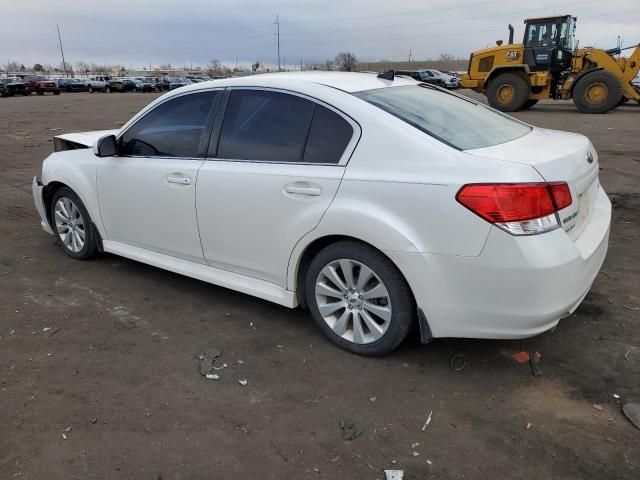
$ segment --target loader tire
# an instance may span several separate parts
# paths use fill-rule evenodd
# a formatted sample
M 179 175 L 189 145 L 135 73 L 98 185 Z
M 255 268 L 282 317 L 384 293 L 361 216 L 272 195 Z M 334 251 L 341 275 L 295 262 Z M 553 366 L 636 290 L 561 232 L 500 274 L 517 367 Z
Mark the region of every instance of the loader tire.
M 491 81 L 487 90 L 487 96 L 489 104 L 494 108 L 504 112 L 513 112 L 523 108 L 528 99 L 529 87 L 527 80 L 520 75 L 515 73 L 504 73 L 499 75 Z
M 537 99 L 528 99 L 525 103 L 522 108 L 522 110 L 525 110 L 530 108 L 537 104 L 539 100 Z
M 573 91 L 573 100 L 576 107 L 580 112 L 597 114 L 601 113 L 605 113 L 619 105 L 622 98 L 622 87 L 617 77 L 608 71 L 598 70 L 584 75 L 578 81 Z

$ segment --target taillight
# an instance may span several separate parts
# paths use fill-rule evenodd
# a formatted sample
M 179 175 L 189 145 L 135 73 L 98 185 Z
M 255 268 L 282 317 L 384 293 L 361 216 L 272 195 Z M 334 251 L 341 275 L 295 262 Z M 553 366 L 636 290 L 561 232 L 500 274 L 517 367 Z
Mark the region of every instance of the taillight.
M 491 223 L 514 235 L 526 235 L 546 232 L 560 226 L 556 212 L 570 205 L 572 201 L 568 185 L 562 181 L 552 183 L 516 183 L 472 184 L 464 185 L 458 192 L 456 196 L 457 201 L 477 215 Z

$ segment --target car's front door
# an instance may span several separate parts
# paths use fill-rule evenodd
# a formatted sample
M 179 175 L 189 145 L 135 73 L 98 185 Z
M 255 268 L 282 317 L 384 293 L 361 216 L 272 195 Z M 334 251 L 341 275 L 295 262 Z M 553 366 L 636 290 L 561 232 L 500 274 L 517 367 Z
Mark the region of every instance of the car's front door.
M 197 173 L 204 160 L 214 113 L 222 93 L 221 89 L 180 95 L 165 101 L 143 116 L 118 137 L 118 156 L 103 158 L 97 173 L 98 192 L 101 216 L 109 240 L 119 242 L 194 261 L 204 263 L 198 232 L 195 207 L 195 192 Z
M 198 221 L 205 259 L 210 265 L 285 286 L 288 261 L 295 244 L 307 233 L 315 228 L 334 197 L 344 173 L 345 165 L 359 135 L 358 125 L 329 107 L 298 95 L 265 89 L 237 89 L 229 90 L 223 119 L 219 120 L 210 144 L 210 155 L 199 172 L 197 194 Z

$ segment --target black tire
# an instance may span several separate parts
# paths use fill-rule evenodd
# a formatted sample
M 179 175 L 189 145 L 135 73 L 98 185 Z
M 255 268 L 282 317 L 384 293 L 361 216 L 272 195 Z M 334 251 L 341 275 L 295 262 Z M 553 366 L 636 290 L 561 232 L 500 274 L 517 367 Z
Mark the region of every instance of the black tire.
M 105 93 L 111 93 L 111 91 L 112 91 L 110 86 L 106 86 L 105 89 Z
M 97 254 L 97 239 L 98 235 L 87 211 L 83 203 L 73 190 L 67 187 L 62 187 L 55 192 L 52 198 L 50 206 L 50 214 L 52 227 L 57 237 L 59 242 L 66 254 L 75 259 L 84 260 L 92 258 Z M 55 208 L 56 204 L 61 198 L 65 198 L 69 200 L 76 206 L 84 227 L 83 230 L 85 235 L 84 246 L 78 251 L 74 252 L 70 247 L 65 244 L 62 234 L 58 232 L 55 217 Z
M 487 91 L 488 102 L 492 107 L 504 112 L 511 112 L 519 110 L 524 106 L 528 98 L 530 88 L 528 82 L 523 76 L 516 73 L 505 73 L 500 74 L 490 81 Z M 503 90 L 511 87 L 511 94 L 508 99 L 502 94 Z
M 25 96 L 29 96 L 31 94 L 30 90 L 26 89 L 25 89 L 21 91 L 22 95 Z
M 52 94 L 56 95 L 60 95 L 61 91 L 59 90 L 57 90 L 52 92 L 54 93 Z
M 528 99 L 525 103 L 522 108 L 522 110 L 528 109 L 532 107 L 537 104 L 539 100 L 537 99 Z
M 44 91 L 42 90 L 37 90 L 36 92 L 38 96 L 40 96 L 44 95 Z
M 89 85 L 87 89 L 88 93 L 94 93 L 94 90 L 92 85 Z
M 370 246 L 356 241 L 344 240 L 330 245 L 319 252 L 310 262 L 304 280 L 306 302 L 314 320 L 325 336 L 340 347 L 353 353 L 368 356 L 379 356 L 387 354 L 399 346 L 409 333 L 416 317 L 416 308 L 412 293 L 403 276 L 393 263 L 383 254 Z M 368 343 L 356 343 L 342 337 L 333 331 L 324 319 L 319 310 L 315 292 L 316 281 L 324 267 L 339 259 L 348 259 L 362 264 L 371 269 L 386 287 L 391 305 L 391 316 L 387 329 L 381 337 Z M 351 325 L 353 330 L 353 320 L 349 320 Z M 347 312 L 345 307 L 342 312 Z
M 577 82 L 573 90 L 573 100 L 576 107 L 580 112 L 597 114 L 601 113 L 605 113 L 613 109 L 619 105 L 623 94 L 622 87 L 617 77 L 609 71 L 599 70 L 583 75 Z

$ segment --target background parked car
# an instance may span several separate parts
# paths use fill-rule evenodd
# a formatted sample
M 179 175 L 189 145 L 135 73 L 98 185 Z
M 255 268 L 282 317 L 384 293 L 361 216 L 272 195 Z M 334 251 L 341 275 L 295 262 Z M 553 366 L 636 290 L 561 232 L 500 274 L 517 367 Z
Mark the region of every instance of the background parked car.
M 133 80 L 136 82 L 136 90 L 140 92 L 153 92 L 157 90 L 157 84 L 156 80 L 150 77 L 145 78 L 137 78 Z
M 0 96 L 4 97 L 13 96 L 17 94 L 28 95 L 30 93 L 26 88 L 23 82 L 19 78 L 13 77 L 15 78 L 10 78 L 0 79 Z
M 60 90 L 67 92 L 86 92 L 88 89 L 87 85 L 83 81 L 79 79 L 74 79 L 63 78 L 57 80 L 57 84 Z
M 173 77 L 170 77 L 166 76 L 159 79 L 158 86 L 158 90 L 161 91 L 169 91 L 171 82 L 175 80 Z
M 111 81 L 111 77 L 107 76 L 93 76 L 85 80 L 85 85 L 86 83 L 89 92 L 92 93 L 97 90 L 106 91 L 110 81 Z
M 23 77 L 23 80 L 25 87 L 29 93 L 35 92 L 39 95 L 43 95 L 45 93 L 52 93 L 55 95 L 60 95 L 60 90 L 56 81 L 47 78 L 43 76 L 27 75 Z
M 193 83 L 195 83 L 185 77 L 175 77 L 169 86 L 169 90 L 173 90 Z
M 121 78 L 123 79 L 114 79 L 110 81 L 106 88 L 107 93 L 115 92 L 119 92 L 121 93 L 131 91 L 136 91 L 136 86 L 135 82 L 131 79 Z
M 459 80 L 456 76 L 449 75 L 434 69 L 421 69 L 412 71 L 406 70 L 398 71 L 394 72 L 398 75 L 405 75 L 422 82 L 436 85 L 448 88 L 459 88 Z

